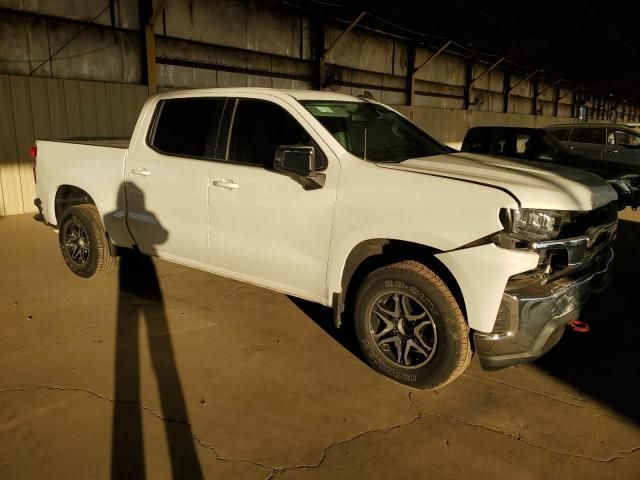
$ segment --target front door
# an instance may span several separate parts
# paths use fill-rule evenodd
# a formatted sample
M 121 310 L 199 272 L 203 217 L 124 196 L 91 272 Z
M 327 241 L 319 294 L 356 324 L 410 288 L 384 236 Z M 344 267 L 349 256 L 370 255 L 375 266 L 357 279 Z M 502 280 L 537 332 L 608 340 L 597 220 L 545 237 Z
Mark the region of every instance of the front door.
M 598 161 L 602 160 L 602 152 L 605 141 L 605 127 L 582 127 L 578 126 L 573 128 L 569 137 L 569 141 L 565 144 L 574 152 L 589 160 Z
M 208 193 L 210 164 L 216 156 L 217 137 L 226 99 L 211 97 L 184 97 L 162 100 L 157 104 L 146 141 L 137 141 L 134 149 L 129 153 L 126 168 L 127 223 L 140 250 L 145 253 L 152 254 L 193 266 L 210 267 L 211 259 L 208 248 Z
M 331 156 L 320 138 L 309 129 L 301 113 L 293 106 L 273 97 L 263 99 L 239 98 L 235 109 L 226 162 L 211 163 L 211 203 L 210 220 L 211 250 L 216 270 L 234 277 L 278 290 L 287 291 L 311 300 L 321 301 L 325 295 L 325 280 L 339 167 L 336 157 Z M 326 181 L 322 188 L 307 190 L 292 177 L 273 171 L 272 167 L 275 151 L 279 145 L 301 145 L 313 145 L 325 166 Z
M 603 159 L 610 163 L 627 167 L 631 170 L 640 172 L 640 135 L 634 133 L 623 129 L 609 128 L 607 138 L 607 145 L 604 151 Z

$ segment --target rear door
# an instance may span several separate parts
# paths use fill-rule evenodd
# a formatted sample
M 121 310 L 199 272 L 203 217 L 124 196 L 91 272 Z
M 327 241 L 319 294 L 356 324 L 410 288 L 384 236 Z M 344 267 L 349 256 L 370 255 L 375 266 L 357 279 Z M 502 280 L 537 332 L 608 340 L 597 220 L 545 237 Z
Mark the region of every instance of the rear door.
M 575 126 L 570 133 L 569 139 L 566 143 L 569 148 L 585 158 L 589 160 L 597 161 L 602 159 L 603 151 L 605 144 L 605 137 L 606 127 L 587 127 Z
M 603 159 L 611 163 L 630 167 L 636 171 L 640 171 L 640 135 L 624 129 L 616 128 L 609 128 L 607 135 L 607 145 L 604 151 Z
M 211 163 L 211 214 L 210 218 L 211 246 L 215 269 L 220 273 L 278 290 L 286 291 L 311 300 L 322 301 L 325 296 L 325 281 L 339 169 L 338 159 L 330 151 L 317 133 L 310 128 L 304 117 L 304 112 L 276 97 L 264 95 L 259 98 L 239 98 L 233 114 L 233 122 L 228 144 L 227 161 Z M 325 183 L 322 188 L 307 190 L 293 178 L 272 169 L 275 150 L 280 145 L 312 145 L 324 164 Z
M 209 174 L 211 161 L 217 157 L 219 127 L 226 101 L 223 97 L 181 97 L 160 100 L 155 107 L 147 138 L 136 142 L 133 150 L 129 152 L 126 169 L 127 223 L 140 251 L 168 258 L 186 264 L 203 267 L 212 265 L 208 247 L 208 212 Z

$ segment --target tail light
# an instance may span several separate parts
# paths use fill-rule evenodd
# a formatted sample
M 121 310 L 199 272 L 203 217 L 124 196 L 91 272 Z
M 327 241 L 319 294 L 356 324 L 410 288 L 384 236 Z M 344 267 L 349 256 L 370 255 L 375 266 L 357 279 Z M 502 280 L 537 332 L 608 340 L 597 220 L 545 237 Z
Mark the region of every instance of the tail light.
M 37 146 L 32 146 L 30 149 L 30 155 L 34 160 L 33 172 L 34 182 L 37 183 L 36 167 L 37 157 Z

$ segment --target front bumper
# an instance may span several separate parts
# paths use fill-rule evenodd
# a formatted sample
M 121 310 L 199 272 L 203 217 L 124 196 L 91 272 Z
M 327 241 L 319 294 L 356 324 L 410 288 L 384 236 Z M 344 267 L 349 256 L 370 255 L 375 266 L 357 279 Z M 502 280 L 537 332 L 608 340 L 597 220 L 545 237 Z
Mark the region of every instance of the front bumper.
M 623 190 L 617 190 L 618 198 L 617 205 L 619 210 L 623 210 L 628 207 L 636 209 L 640 206 L 640 186 L 636 187 L 630 188 Z
M 628 196 L 626 196 L 620 199 L 621 206 L 634 208 L 634 210 L 640 207 L 640 187 L 632 189 Z
M 474 339 L 475 346 L 482 368 L 495 369 L 534 360 L 550 350 L 562 337 L 566 323 L 579 318 L 581 308 L 588 299 L 593 291 L 603 291 L 610 282 L 611 278 L 609 271 L 613 256 L 613 249 L 607 248 L 600 251 L 591 266 L 572 276 L 566 276 L 544 284 L 539 283 L 516 287 L 505 291 L 496 323 L 499 333 L 489 333 L 475 332 Z

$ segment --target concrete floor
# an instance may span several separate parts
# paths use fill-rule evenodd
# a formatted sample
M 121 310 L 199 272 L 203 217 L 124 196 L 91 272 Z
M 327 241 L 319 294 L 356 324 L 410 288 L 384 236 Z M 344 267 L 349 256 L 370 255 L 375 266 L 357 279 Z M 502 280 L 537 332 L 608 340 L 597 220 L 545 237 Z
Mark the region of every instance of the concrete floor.
M 191 478 L 286 479 L 401 478 L 640 479 L 638 340 L 640 336 L 638 283 L 640 216 L 633 214 L 620 224 L 614 290 L 592 301 L 583 319 L 592 324 L 591 334 L 567 333 L 558 348 L 534 364 L 493 372 L 482 372 L 475 359 L 466 373 L 450 386 L 435 392 L 412 392 L 372 372 L 332 328 L 327 311 L 273 292 L 164 262 L 155 261 L 161 294 L 155 287 L 151 263 L 127 264 L 128 281 L 119 286 L 117 271 L 100 280 L 83 280 L 68 272 L 58 251 L 55 233 L 26 215 L 0 218 L 0 479 L 14 479 Z

